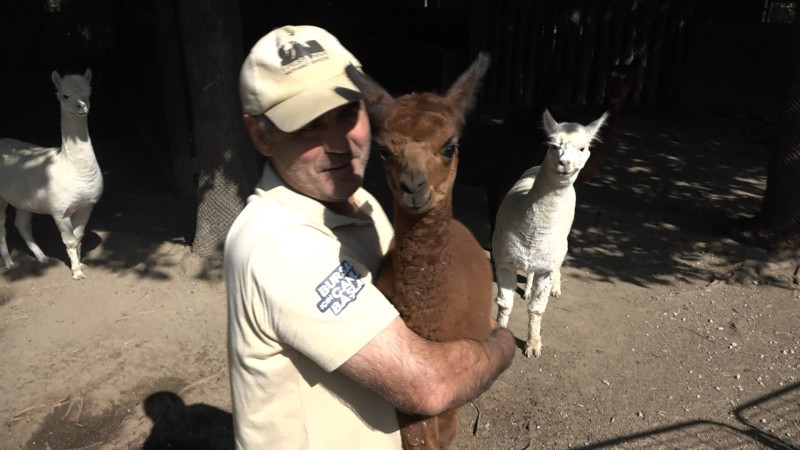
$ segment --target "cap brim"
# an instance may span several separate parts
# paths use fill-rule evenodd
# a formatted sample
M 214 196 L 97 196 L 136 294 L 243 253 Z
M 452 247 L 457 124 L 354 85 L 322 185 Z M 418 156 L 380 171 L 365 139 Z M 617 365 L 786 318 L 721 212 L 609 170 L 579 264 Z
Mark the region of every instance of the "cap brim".
M 267 110 L 265 114 L 279 130 L 289 133 L 296 131 L 325 113 L 340 106 L 362 99 L 363 95 L 346 75 L 342 74 L 318 84 L 312 88 L 305 90 Z

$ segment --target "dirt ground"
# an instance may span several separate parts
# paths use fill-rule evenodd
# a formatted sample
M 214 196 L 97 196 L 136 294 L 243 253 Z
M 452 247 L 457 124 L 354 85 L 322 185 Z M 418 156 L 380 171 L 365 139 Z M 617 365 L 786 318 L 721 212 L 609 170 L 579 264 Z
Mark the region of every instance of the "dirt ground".
M 794 279 L 798 261 L 797 253 L 768 253 L 735 243 L 712 232 L 718 216 L 742 216 L 756 213 L 764 190 L 773 124 L 740 118 L 679 117 L 626 114 L 619 124 L 618 146 L 597 176 L 578 188 L 578 206 L 563 275 L 563 296 L 550 301 L 542 326 L 544 348 L 541 358 L 526 358 L 520 349 L 511 367 L 484 395 L 463 407 L 458 449 L 670 448 L 683 449 L 800 448 L 800 390 L 798 366 L 800 347 L 800 293 Z M 88 280 L 72 281 L 51 218 L 38 218 L 33 224 L 45 252 L 54 257 L 49 265 L 40 268 L 13 230 L 10 245 L 19 268 L 0 275 L 0 449 L 116 449 L 159 448 L 158 439 L 174 439 L 171 448 L 223 448 L 230 443 L 230 403 L 227 373 L 225 290 L 218 264 L 204 262 L 190 254 L 184 234 L 192 222 L 191 207 L 156 188 L 130 188 L 148 183 L 124 181 L 131 175 L 123 167 L 106 171 L 107 191 L 93 216 L 84 246 Z M 479 209 L 481 194 L 465 187 L 456 193 L 456 213 L 485 241 L 489 230 Z M 518 339 L 526 338 L 526 307 L 518 300 L 509 325 Z M 155 416 L 166 411 L 156 425 L 144 410 Z

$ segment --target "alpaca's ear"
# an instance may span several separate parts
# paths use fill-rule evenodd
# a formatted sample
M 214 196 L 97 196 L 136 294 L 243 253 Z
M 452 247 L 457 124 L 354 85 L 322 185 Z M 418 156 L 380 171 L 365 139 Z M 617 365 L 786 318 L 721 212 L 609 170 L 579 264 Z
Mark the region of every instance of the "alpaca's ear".
M 586 126 L 590 135 L 592 136 L 592 140 L 595 139 L 596 134 L 605 122 L 608 116 L 608 112 L 605 112 L 601 117 Z
M 61 78 L 57 71 L 53 71 L 51 75 L 52 80 L 54 84 L 57 88 L 60 88 L 62 79 Z
M 90 68 L 87 68 L 83 76 L 86 80 L 88 82 L 90 82 L 92 78 L 92 72 Z
M 459 76 L 459 77 L 447 91 L 446 96 L 451 102 L 457 106 L 462 116 L 466 115 L 474 106 L 476 94 L 482 79 L 488 69 L 490 61 L 489 53 L 485 51 L 481 51 L 477 58 L 467 70 Z
M 549 110 L 545 109 L 543 116 L 543 125 L 546 132 L 548 136 L 552 136 L 556 131 L 558 127 L 558 124 L 553 117 L 549 111 Z
M 373 129 L 381 129 L 385 126 L 385 121 L 394 107 L 395 102 L 393 97 L 381 86 L 371 78 L 351 64 L 346 69 L 346 74 L 359 90 L 364 97 L 364 100 L 371 124 Z

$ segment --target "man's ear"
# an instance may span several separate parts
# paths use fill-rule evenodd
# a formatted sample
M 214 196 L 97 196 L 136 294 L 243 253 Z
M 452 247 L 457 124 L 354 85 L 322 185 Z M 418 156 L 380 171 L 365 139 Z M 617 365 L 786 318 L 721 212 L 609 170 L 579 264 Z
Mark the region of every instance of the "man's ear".
M 243 117 L 244 123 L 251 140 L 257 151 L 261 154 L 267 157 L 271 157 L 271 147 L 270 142 L 264 131 L 260 125 L 258 119 L 248 114 L 244 114 Z

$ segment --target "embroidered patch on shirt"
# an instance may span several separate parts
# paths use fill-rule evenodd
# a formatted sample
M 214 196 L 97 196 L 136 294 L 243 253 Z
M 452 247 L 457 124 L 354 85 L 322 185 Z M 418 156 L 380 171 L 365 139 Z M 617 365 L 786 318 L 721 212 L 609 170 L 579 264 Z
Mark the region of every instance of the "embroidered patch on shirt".
M 318 309 L 323 313 L 330 310 L 337 316 L 349 304 L 357 299 L 357 294 L 365 287 L 365 282 L 361 279 L 361 275 L 348 262 L 343 261 L 327 278 L 316 287 L 316 290 L 320 296 L 321 300 L 317 305 Z

